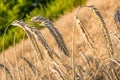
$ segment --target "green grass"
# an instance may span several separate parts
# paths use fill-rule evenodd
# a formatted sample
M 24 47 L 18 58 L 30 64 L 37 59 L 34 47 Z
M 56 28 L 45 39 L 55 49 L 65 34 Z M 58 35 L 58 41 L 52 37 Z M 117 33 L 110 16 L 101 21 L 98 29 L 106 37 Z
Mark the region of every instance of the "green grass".
M 35 8 L 34 10 L 30 12 L 30 15 L 27 15 L 27 20 L 28 20 L 32 17 L 38 15 L 40 15 L 48 18 L 53 20 L 57 19 L 60 15 L 66 12 L 70 12 L 72 10 L 77 6 L 84 4 L 85 4 L 85 1 L 87 0 L 74 0 L 68 1 L 70 0 L 54 0 L 54 1 L 50 3 L 52 4 L 47 4 L 47 7 L 42 8 L 44 7 L 41 6 L 40 10 L 39 8 Z

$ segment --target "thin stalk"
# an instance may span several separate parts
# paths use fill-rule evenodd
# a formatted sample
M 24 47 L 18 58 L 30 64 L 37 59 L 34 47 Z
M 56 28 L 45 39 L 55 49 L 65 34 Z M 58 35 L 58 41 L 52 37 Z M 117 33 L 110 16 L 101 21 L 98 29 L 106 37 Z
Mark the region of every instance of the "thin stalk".
M 16 49 L 16 36 L 19 30 L 18 29 L 15 33 L 14 38 L 14 47 L 15 45 L 14 54 L 15 63 L 18 74 L 18 80 L 21 80 L 19 68 L 17 60 Z
M 5 30 L 5 31 L 3 35 L 3 51 L 2 56 L 3 60 L 3 64 L 6 68 L 5 59 L 5 46 L 4 42 L 5 40 L 5 36 L 7 31 L 10 26 L 11 25 L 8 25 Z M 4 70 L 5 76 L 4 80 L 7 80 L 7 76 L 5 68 Z
M 24 47 L 25 43 L 24 45 L 25 37 L 25 32 L 23 36 L 23 37 L 22 50 L 22 57 L 24 57 Z M 23 79 L 26 80 L 25 68 L 25 64 L 23 60 L 22 63 L 23 61 Z
M 73 31 L 72 36 L 72 69 L 73 67 L 72 72 L 73 80 L 75 80 L 75 63 L 74 56 L 75 58 L 74 54 L 75 42 L 75 17 L 74 20 L 73 30 L 72 33 Z

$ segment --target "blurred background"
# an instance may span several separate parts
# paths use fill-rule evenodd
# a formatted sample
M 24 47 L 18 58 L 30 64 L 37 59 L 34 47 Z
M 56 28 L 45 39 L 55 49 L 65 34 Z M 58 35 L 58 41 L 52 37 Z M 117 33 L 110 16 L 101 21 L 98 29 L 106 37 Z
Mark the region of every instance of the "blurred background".
M 3 47 L 2 48 L 3 44 L 3 37 L 6 27 L 10 25 L 11 23 L 12 22 L 17 19 L 21 19 L 27 22 L 29 22 L 31 17 L 39 15 L 42 16 L 46 17 L 53 21 L 57 20 L 57 18 L 61 17 L 59 16 L 63 14 L 71 11 L 76 7 L 80 5 L 81 5 L 85 4 L 86 0 L 0 0 L 0 52 L 2 51 Z M 11 45 L 13 45 L 13 40 L 15 32 L 19 29 L 16 27 L 11 26 L 7 29 L 6 34 L 4 39 L 5 45 L 5 49 L 6 49 Z M 23 31 L 21 30 L 20 29 L 17 33 L 16 38 L 16 42 L 19 42 L 23 36 Z

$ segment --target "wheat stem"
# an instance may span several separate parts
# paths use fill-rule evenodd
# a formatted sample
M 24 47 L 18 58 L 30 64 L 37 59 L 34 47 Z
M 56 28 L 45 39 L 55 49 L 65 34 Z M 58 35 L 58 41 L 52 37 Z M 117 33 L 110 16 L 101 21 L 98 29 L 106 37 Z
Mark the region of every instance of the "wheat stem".
M 15 33 L 14 38 L 14 45 L 15 47 L 14 51 L 14 55 L 15 63 L 18 74 L 19 78 L 18 76 L 18 80 L 21 80 L 19 68 L 17 60 L 16 49 L 16 36 L 19 30 L 18 29 Z
M 24 47 L 25 43 L 24 45 L 25 37 L 25 32 L 23 36 L 22 49 L 22 57 L 24 57 Z M 23 79 L 26 80 L 25 68 L 25 64 L 23 60 L 22 63 L 23 61 Z
M 75 17 L 74 20 L 73 30 L 72 33 L 73 31 L 72 36 L 72 72 L 73 80 L 75 80 L 75 60 L 74 56 L 75 58 L 74 54 L 75 42 Z
M 8 25 L 5 30 L 4 34 L 3 35 L 3 49 L 2 53 L 3 51 L 2 56 L 3 60 L 3 64 L 6 68 L 5 59 L 5 43 L 4 45 L 5 41 L 4 43 L 5 39 L 5 36 L 7 31 L 10 26 L 11 25 Z M 4 67 L 5 78 L 4 79 L 6 80 L 7 78 L 6 71 Z

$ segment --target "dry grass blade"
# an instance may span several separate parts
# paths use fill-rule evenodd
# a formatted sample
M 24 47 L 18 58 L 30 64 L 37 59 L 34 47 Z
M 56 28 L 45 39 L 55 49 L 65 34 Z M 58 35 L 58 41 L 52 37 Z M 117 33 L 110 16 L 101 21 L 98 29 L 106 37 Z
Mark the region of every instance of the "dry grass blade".
M 115 63 L 120 67 L 120 60 L 119 62 L 116 60 L 111 58 L 111 61 Z
M 35 66 L 30 63 L 25 57 L 21 57 L 29 66 L 35 75 L 37 70 L 38 73 L 38 71 L 35 67 Z
M 115 78 L 115 80 L 120 80 L 120 79 L 114 67 L 112 68 L 112 72 Z
M 90 66 L 89 60 L 90 61 L 87 57 L 83 52 L 79 52 L 81 58 L 83 62 L 87 64 L 86 66 L 89 68 Z
M 66 68 L 67 64 L 63 64 L 63 61 L 59 59 L 59 57 L 55 55 L 54 56 L 55 60 L 51 62 L 53 63 L 51 64 L 53 64 L 61 70 L 65 77 L 69 76 L 68 70 L 72 70 L 71 69 L 67 67 Z
M 96 70 L 96 72 L 94 72 L 93 76 L 94 80 L 95 80 L 95 79 L 97 75 L 98 74 L 100 73 L 98 73 L 101 67 L 102 68 L 103 68 L 105 72 L 105 69 L 103 65 L 105 63 L 110 60 L 108 59 L 104 59 L 106 60 L 102 60 L 99 64 L 99 65 Z M 106 75 L 106 72 L 105 73 Z
M 58 80 L 65 80 L 65 79 L 64 75 L 59 66 L 56 62 L 51 62 L 53 63 L 53 67 L 51 69 L 52 72 L 55 73 L 56 76 Z
M 40 41 L 45 48 L 48 52 L 48 54 L 53 60 L 52 52 L 49 46 L 43 36 L 40 32 L 40 31 L 33 27 L 28 26 L 25 22 L 18 20 L 17 20 L 13 22 L 12 25 L 17 26 L 25 30 L 26 31 L 28 31 L 32 34 L 39 40 L 40 40 Z
M 81 75 L 81 80 L 83 77 L 83 80 L 85 80 L 85 78 L 86 76 L 88 80 L 92 80 L 91 77 L 91 75 L 86 71 L 88 70 L 84 70 L 82 66 L 83 65 L 77 65 L 78 70 Z
M 104 77 L 108 77 L 110 79 L 108 80 L 113 80 L 112 76 L 109 71 L 107 67 L 106 68 L 105 64 L 102 64 L 102 69 L 103 67 L 104 73 L 107 75 Z
M 9 59 L 5 58 L 5 60 L 9 65 L 9 67 L 13 70 L 14 69 L 13 65 Z
M 69 56 L 69 52 L 67 48 L 61 35 L 56 28 L 55 28 L 50 20 L 41 16 L 38 16 L 34 17 L 30 20 L 33 22 L 39 23 L 39 24 L 48 28 L 50 32 L 53 36 L 55 39 L 57 43 L 59 48 L 63 51 L 66 56 Z
M 55 68 L 57 68 L 61 74 L 64 78 L 65 79 L 67 74 L 68 74 L 65 67 L 63 67 L 65 66 L 57 62 L 53 61 L 52 60 L 52 64 L 53 64 Z
M 78 65 L 76 66 L 81 77 L 81 80 L 83 80 L 83 74 L 84 70 L 82 69 L 81 65 Z
M 120 42 L 120 38 L 115 34 L 109 33 L 111 38 L 115 39 L 119 44 Z
M 113 48 L 112 43 L 110 39 L 110 36 L 107 28 L 103 18 L 99 11 L 98 10 L 98 9 L 93 6 L 89 6 L 87 7 L 91 9 L 93 13 L 96 17 L 100 24 L 102 28 L 103 33 L 107 43 L 106 42 L 107 46 L 106 47 L 108 48 L 109 52 L 109 58 L 112 54 L 113 56 L 114 51 L 113 53 Z
M 65 80 L 61 75 L 58 69 L 54 68 L 50 70 L 52 70 L 52 71 L 56 76 L 57 80 Z
M 13 79 L 13 77 L 11 73 L 7 67 L 6 67 L 2 64 L 0 64 L 0 68 L 4 70 L 5 70 L 6 73 L 10 75 L 8 76 L 12 77 L 10 78 Z
M 6 57 L 5 60 L 9 65 L 10 70 L 12 70 L 10 71 L 14 70 L 14 67 L 10 60 L 9 61 Z M 11 72 L 12 80 L 15 80 L 15 75 Z

